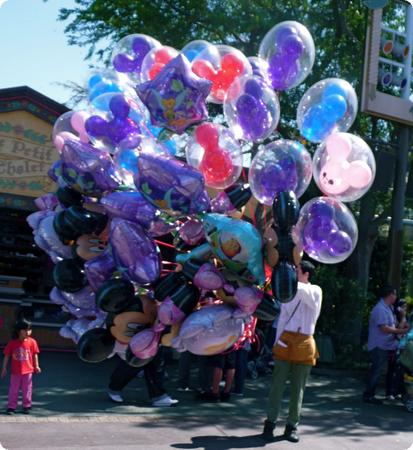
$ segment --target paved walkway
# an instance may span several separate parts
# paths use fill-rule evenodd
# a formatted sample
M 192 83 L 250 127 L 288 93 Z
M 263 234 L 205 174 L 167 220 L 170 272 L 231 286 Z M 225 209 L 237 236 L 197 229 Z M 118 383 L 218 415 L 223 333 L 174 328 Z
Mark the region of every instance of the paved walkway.
M 248 380 L 245 398 L 235 398 L 231 403 L 215 404 L 200 403 L 194 400 L 193 393 L 176 392 L 176 365 L 166 366 L 170 378 L 166 384 L 169 392 L 181 401 L 176 408 L 151 408 L 146 392 L 143 379 L 136 378 L 124 392 L 126 402 L 120 405 L 110 402 L 106 396 L 106 384 L 115 361 L 109 360 L 97 365 L 83 363 L 73 354 L 42 353 L 41 358 L 43 373 L 36 377 L 34 392 L 34 408 L 30 417 L 18 413 L 14 416 L 0 415 L 0 443 L 8 450 L 20 449 L 31 450 L 76 450 L 181 449 L 226 450 L 244 448 L 304 449 L 316 450 L 363 449 L 408 450 L 413 442 L 413 415 L 406 412 L 401 404 L 393 403 L 377 406 L 362 403 L 360 399 L 362 384 L 360 380 L 335 372 L 314 371 L 307 390 L 300 428 L 301 441 L 297 445 L 282 440 L 266 445 L 259 436 L 264 416 L 270 376 L 263 376 L 254 381 Z M 7 383 L 3 380 L 0 384 L 0 402 L 5 406 L 7 394 Z M 280 435 L 285 427 L 283 417 L 277 431 Z

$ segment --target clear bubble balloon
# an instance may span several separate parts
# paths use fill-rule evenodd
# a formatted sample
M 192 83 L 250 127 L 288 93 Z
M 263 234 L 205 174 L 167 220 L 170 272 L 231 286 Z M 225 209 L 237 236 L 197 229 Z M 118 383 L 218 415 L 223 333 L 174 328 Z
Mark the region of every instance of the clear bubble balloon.
M 245 75 L 252 75 L 252 70 L 251 65 L 245 55 L 240 51 L 230 46 L 224 45 L 216 45 L 214 49 L 208 48 L 200 53 L 192 62 L 192 71 L 197 75 L 212 82 L 211 92 L 207 100 L 211 102 L 220 104 L 223 103 L 225 96 L 229 88 L 236 78 Z
M 190 140 L 186 149 L 186 156 L 188 164 L 198 169 L 203 175 L 207 186 L 218 189 L 224 189 L 232 185 L 240 176 L 242 169 L 242 151 L 238 142 L 230 130 L 221 125 L 210 123 L 205 123 L 198 126 L 195 130 L 193 136 Z
M 132 34 L 123 38 L 115 45 L 111 59 L 115 71 L 119 73 L 121 79 L 123 78 L 135 84 L 140 82 L 140 75 L 143 61 L 145 57 L 152 49 L 161 47 L 161 43 L 152 37 L 142 34 Z
M 157 47 L 148 52 L 142 62 L 140 78 L 141 83 L 154 79 L 161 71 L 163 67 L 176 57 L 179 53 L 177 50 L 169 46 L 160 46 L 162 47 Z
M 191 62 L 195 60 L 201 53 L 205 56 L 210 55 L 209 58 L 216 54 L 216 50 L 214 45 L 204 40 L 194 40 L 185 45 L 180 52 L 185 55 L 187 59 Z
M 116 150 L 113 156 L 114 163 L 118 174 L 121 178 L 124 184 L 131 187 L 134 187 L 134 177 L 138 172 L 138 158 L 143 153 L 156 154 L 166 156 L 171 153 L 170 152 L 167 146 L 157 141 L 153 136 L 144 133 L 139 136 L 140 142 L 135 148 L 120 148 Z
M 88 94 L 88 100 L 93 101 L 97 97 L 103 94 L 108 93 L 120 93 L 127 89 L 124 83 L 121 82 L 115 71 L 109 70 L 99 70 L 91 73 L 87 78 L 85 83 Z
M 311 180 L 312 172 L 312 163 L 310 154 L 302 144 L 296 141 L 281 139 L 263 146 L 257 153 L 252 161 L 249 172 L 249 181 L 251 190 L 255 198 L 261 203 L 271 206 L 275 197 L 278 192 L 293 190 L 298 199 L 305 192 Z
M 339 132 L 330 134 L 326 139 L 317 149 L 313 158 L 313 173 L 314 179 L 320 190 L 326 195 L 337 199 L 344 202 L 355 201 L 365 194 L 371 186 L 374 180 L 376 169 L 375 159 L 373 153 L 367 143 L 359 137 L 348 133 Z
M 254 75 L 259 77 L 263 79 L 263 81 L 264 81 L 271 86 L 271 83 L 268 76 L 268 62 L 265 60 L 259 57 L 248 57 L 248 61 L 250 62 L 252 68 L 253 74 Z
M 137 147 L 141 141 L 141 129 L 139 123 L 148 121 L 148 112 L 139 99 L 127 96 L 121 93 L 109 93 L 96 97 L 91 103 L 91 114 L 85 123 L 85 129 L 90 139 L 96 147 L 104 149 L 112 153 L 117 149 L 132 149 Z
M 78 140 L 85 143 L 89 142 L 89 137 L 85 129 L 85 122 L 90 115 L 84 111 L 70 111 L 61 115 L 55 122 L 52 133 L 52 140 L 57 150 L 61 152 L 66 140 Z
M 280 115 L 280 107 L 278 98 L 275 92 L 259 77 L 252 75 L 237 78 L 232 84 L 225 97 L 224 104 L 224 115 L 229 126 L 237 138 L 255 142 L 260 141 L 268 137 L 274 130 L 278 124 Z
M 325 139 L 330 133 L 340 131 L 344 132 L 348 130 L 354 121 L 357 113 L 358 105 L 357 97 L 353 88 L 347 81 L 336 78 L 329 78 L 318 82 L 309 88 L 305 93 L 300 101 L 297 110 L 297 124 L 302 136 L 312 142 L 318 143 Z
M 315 59 L 315 49 L 312 37 L 306 27 L 299 23 L 294 21 L 287 21 L 279 23 L 275 26 L 266 34 L 261 43 L 259 49 L 259 57 L 268 62 L 268 74 L 272 87 L 276 90 L 287 90 L 300 84 L 307 77 L 311 70 Z
M 342 203 L 334 198 L 326 197 L 318 197 L 309 201 L 301 208 L 299 219 L 295 228 L 294 232 L 298 237 L 305 253 L 318 262 L 329 264 L 333 264 L 341 262 L 348 258 L 354 249 L 357 243 L 358 233 L 357 225 L 354 217 L 350 210 Z

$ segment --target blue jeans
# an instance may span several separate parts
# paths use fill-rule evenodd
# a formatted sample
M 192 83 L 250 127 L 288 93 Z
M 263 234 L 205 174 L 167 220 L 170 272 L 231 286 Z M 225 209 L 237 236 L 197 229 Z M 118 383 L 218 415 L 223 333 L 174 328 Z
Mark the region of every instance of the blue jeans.
M 377 386 L 384 366 L 388 364 L 389 355 L 389 351 L 381 349 L 377 347 L 372 350 L 369 353 L 371 361 L 371 366 L 369 371 L 368 376 L 366 387 L 363 396 L 365 399 L 369 398 L 374 397 Z

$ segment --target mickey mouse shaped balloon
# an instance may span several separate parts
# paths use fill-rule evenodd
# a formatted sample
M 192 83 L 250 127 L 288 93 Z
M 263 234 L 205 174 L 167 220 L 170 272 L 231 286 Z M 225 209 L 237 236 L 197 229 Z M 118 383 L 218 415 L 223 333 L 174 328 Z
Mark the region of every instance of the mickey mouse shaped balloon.
M 195 129 L 193 138 L 190 141 L 186 149 L 186 155 L 188 163 L 196 168 L 201 172 L 205 179 L 205 184 L 210 187 L 218 189 L 224 189 L 232 185 L 239 177 L 241 173 L 243 160 L 241 147 L 230 130 L 223 126 L 211 123 L 203 123 Z
M 324 194 L 345 202 L 357 200 L 370 188 L 374 180 L 376 166 L 374 156 L 370 148 L 360 137 L 347 133 L 339 133 L 331 133 L 327 138 L 318 148 L 313 157 L 313 176 L 319 188 Z

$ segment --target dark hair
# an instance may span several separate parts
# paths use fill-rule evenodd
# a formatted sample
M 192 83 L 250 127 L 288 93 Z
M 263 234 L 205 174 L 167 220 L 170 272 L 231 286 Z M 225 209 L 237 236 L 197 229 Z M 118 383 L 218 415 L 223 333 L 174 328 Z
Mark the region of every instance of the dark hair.
M 303 259 L 300 263 L 301 271 L 304 273 L 309 273 L 309 279 L 310 281 L 315 271 L 315 267 L 311 262 L 304 260 Z
M 396 294 L 397 296 L 397 291 L 395 287 L 391 285 L 386 285 L 381 288 L 380 293 L 381 298 L 385 298 L 392 294 Z
M 31 324 L 28 320 L 24 319 L 21 319 L 15 323 L 13 330 L 12 337 L 13 339 L 17 339 L 21 330 L 30 330 L 31 328 Z

